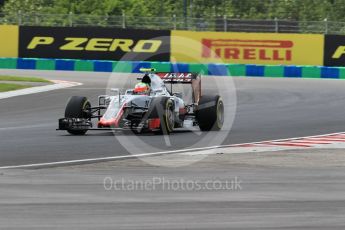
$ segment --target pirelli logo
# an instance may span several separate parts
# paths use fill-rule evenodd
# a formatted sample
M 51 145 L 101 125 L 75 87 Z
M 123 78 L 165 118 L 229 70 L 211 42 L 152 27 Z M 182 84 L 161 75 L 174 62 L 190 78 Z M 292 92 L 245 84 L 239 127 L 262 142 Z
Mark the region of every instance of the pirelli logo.
M 202 58 L 217 58 L 225 60 L 252 60 L 275 61 L 292 61 L 292 49 L 294 45 L 293 41 L 287 40 L 255 40 L 233 39 L 202 39 Z

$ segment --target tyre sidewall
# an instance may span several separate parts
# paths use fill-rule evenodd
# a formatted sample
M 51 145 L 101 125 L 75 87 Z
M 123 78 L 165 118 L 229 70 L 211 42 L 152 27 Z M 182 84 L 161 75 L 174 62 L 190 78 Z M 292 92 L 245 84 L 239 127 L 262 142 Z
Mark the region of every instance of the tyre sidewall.
M 213 96 L 209 95 L 205 95 L 201 97 L 196 113 L 196 120 L 198 121 L 200 129 L 203 131 L 210 131 L 212 130 L 217 131 L 221 129 L 223 125 L 224 119 L 224 105 L 222 100 L 220 96 L 219 95 Z M 221 113 L 223 114 L 218 114 Z

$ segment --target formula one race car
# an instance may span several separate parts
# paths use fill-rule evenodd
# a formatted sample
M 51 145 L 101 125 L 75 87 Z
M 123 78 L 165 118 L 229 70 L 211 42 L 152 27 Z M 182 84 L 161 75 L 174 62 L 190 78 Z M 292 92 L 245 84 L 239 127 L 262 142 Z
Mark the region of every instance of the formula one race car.
M 113 95 L 102 95 L 98 97 L 98 106 L 93 108 L 86 97 L 74 96 L 70 98 L 65 110 L 65 118 L 59 119 L 59 128 L 56 130 L 65 130 L 71 134 L 76 135 L 83 135 L 89 130 L 132 130 L 137 133 L 149 131 L 165 134 L 169 134 L 176 128 L 180 128 L 192 126 L 199 126 L 202 131 L 221 130 L 224 120 L 224 107 L 222 99 L 219 95 L 202 95 L 201 90 L 201 75 L 194 73 L 168 73 L 156 72 L 155 69 L 139 69 L 146 74 L 141 78 L 138 78 L 139 82 L 134 89 L 128 89 L 122 94 L 119 89 L 112 89 Z M 192 89 L 190 104 L 184 101 L 181 93 L 173 92 L 172 84 L 190 84 Z M 98 119 L 97 124 L 91 119 Z M 93 128 L 96 124 L 98 128 Z

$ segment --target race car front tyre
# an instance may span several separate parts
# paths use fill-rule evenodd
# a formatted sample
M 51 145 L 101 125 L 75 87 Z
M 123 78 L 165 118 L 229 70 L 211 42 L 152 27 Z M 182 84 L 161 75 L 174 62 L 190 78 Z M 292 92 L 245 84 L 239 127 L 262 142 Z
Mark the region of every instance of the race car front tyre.
M 219 95 L 214 96 L 208 95 L 204 95 L 200 98 L 196 112 L 196 119 L 199 125 L 200 130 L 203 131 L 218 131 L 222 128 L 224 121 L 224 105 L 222 99 Z
M 175 122 L 174 105 L 173 101 L 170 98 L 166 97 L 157 97 L 152 99 L 148 113 L 148 119 L 157 118 L 161 119 L 160 120 L 160 129 L 158 133 L 163 134 L 169 134 L 173 131 Z
M 66 107 L 65 112 L 65 117 L 68 118 L 83 118 L 90 119 L 90 115 L 86 112 L 84 111 L 91 107 L 91 105 L 87 98 L 82 96 L 72 96 L 69 100 Z M 67 130 L 67 132 L 73 135 L 83 135 L 88 131 L 86 130 Z

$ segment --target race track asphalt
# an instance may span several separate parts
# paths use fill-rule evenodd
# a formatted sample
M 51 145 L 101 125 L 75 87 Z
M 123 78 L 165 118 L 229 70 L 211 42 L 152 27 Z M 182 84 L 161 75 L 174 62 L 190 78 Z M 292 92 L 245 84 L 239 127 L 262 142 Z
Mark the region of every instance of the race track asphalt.
M 69 97 L 75 95 L 88 96 L 94 105 L 97 100 L 97 96 L 105 93 L 108 83 L 110 74 L 106 73 L 35 71 L 26 70 L 1 70 L 1 74 L 24 76 L 36 76 L 51 79 L 74 81 L 83 83 L 82 86 L 36 94 L 16 97 L 0 100 L 0 167 L 4 166 L 63 161 L 125 155 L 132 153 L 139 153 L 207 146 L 223 144 L 231 144 L 321 134 L 345 131 L 345 81 L 339 80 L 317 79 L 295 79 L 207 77 L 203 78 L 203 90 L 208 93 L 218 93 L 222 95 L 228 111 L 225 129 L 218 133 L 203 134 L 199 132 L 186 130 L 179 131 L 168 137 L 147 134 L 139 136 L 119 133 L 114 135 L 110 132 L 90 132 L 85 136 L 71 136 L 61 131 L 56 131 L 58 118 L 63 117 L 65 105 Z M 137 75 L 131 75 L 133 81 L 127 82 L 128 74 L 113 74 L 110 79 L 112 88 L 119 84 L 133 84 Z

